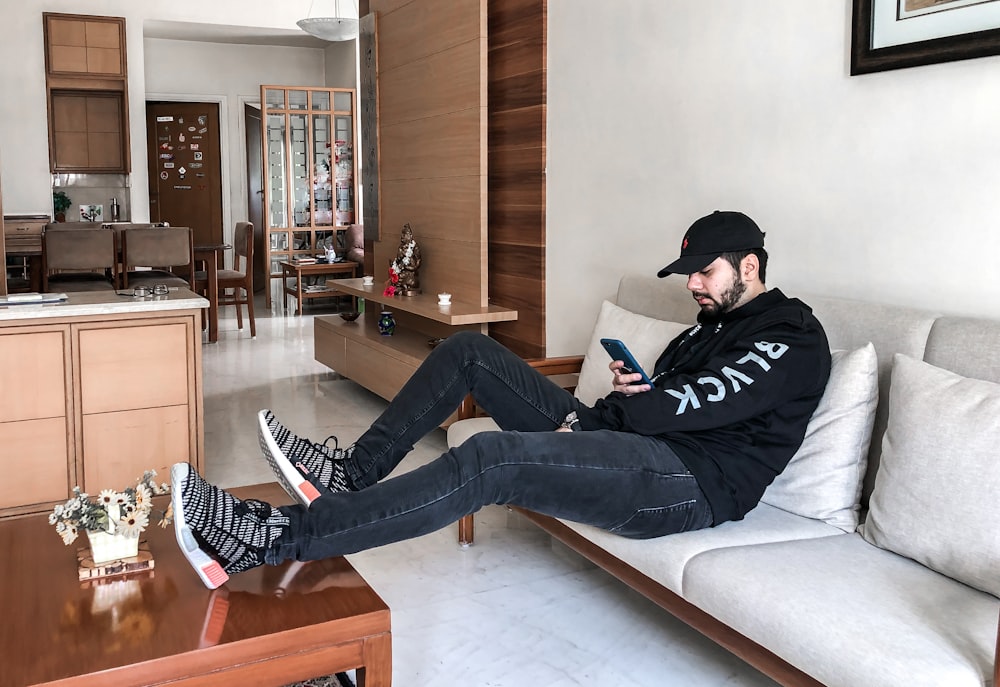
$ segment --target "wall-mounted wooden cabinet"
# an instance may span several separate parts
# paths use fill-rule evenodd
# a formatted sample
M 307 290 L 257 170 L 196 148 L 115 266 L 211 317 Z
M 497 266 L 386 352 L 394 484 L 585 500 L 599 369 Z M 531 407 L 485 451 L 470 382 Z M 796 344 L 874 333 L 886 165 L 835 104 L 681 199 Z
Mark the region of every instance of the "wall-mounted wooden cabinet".
M 110 92 L 60 91 L 52 90 L 50 94 L 50 111 L 52 172 L 66 172 L 82 170 L 115 172 L 125 169 L 125 159 L 123 125 L 125 104 L 121 93 Z
M 68 15 L 45 13 L 46 67 L 48 74 L 56 74 L 126 77 L 125 39 L 125 22 L 123 18 Z
M 46 78 L 48 100 L 50 168 L 53 173 L 127 173 L 131 170 L 128 149 L 127 68 L 124 18 L 43 13 L 45 42 Z

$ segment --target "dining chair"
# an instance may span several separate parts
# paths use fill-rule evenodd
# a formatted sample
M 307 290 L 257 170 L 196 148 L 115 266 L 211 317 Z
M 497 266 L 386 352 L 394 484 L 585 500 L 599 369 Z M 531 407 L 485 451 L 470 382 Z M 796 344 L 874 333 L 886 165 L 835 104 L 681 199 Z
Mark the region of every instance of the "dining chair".
M 243 329 L 242 306 L 246 304 L 248 315 L 251 337 L 256 337 L 253 295 L 253 239 L 254 225 L 249 222 L 238 222 L 235 227 L 233 244 L 234 250 L 234 269 L 222 269 L 217 272 L 218 294 L 218 305 L 235 305 L 238 328 Z M 207 297 L 207 272 L 199 269 L 196 273 L 196 290 Z
M 348 260 L 364 265 L 364 227 L 360 224 L 352 224 L 346 229 L 344 237 L 345 249 L 343 257 Z
M 57 223 L 45 226 L 42 236 L 42 291 L 55 290 L 69 292 L 114 290 L 117 285 L 118 274 L 117 245 L 115 233 L 109 229 L 64 227 Z
M 164 284 L 193 289 L 195 266 L 194 256 L 193 233 L 189 227 L 132 227 L 121 231 L 122 242 L 123 286 L 127 288 L 137 286 L 149 286 L 155 284 Z

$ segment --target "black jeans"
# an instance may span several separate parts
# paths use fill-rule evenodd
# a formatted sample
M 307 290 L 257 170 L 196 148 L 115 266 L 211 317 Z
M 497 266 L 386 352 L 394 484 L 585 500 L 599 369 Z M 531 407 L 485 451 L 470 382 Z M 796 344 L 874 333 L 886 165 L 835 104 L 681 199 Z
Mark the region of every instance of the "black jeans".
M 292 525 L 265 555 L 269 564 L 287 559 L 310 560 L 351 553 L 435 531 L 488 504 L 508 504 L 594 526 L 632 538 L 648 538 L 711 526 L 712 510 L 692 476 L 666 441 L 633 433 L 606 431 L 554 432 L 566 415 L 581 403 L 493 339 L 481 334 L 461 331 L 437 346 L 372 426 L 359 438 L 346 468 L 359 491 L 324 495 L 307 509 L 301 506 L 282 507 Z M 433 461 L 410 472 L 383 481 L 423 436 L 439 426 L 469 393 L 504 431 L 479 433 Z

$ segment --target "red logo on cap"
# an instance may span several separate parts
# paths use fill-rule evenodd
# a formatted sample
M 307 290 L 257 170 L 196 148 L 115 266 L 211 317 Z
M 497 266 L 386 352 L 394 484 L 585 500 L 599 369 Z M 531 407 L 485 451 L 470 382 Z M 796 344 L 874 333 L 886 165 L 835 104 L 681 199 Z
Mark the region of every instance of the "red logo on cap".
M 689 243 L 687 237 L 685 237 L 682 244 L 682 250 L 688 249 L 687 248 Z

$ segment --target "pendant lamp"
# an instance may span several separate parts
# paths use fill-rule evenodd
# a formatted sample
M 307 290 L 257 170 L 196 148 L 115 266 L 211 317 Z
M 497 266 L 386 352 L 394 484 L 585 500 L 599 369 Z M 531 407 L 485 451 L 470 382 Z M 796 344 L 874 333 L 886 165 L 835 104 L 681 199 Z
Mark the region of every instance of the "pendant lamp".
M 357 38 L 359 21 L 357 17 L 358 11 L 356 2 L 345 3 L 353 6 L 355 16 L 346 16 L 341 13 L 341 0 L 334 0 L 334 16 L 314 16 L 315 0 L 310 5 L 308 17 L 298 21 L 297 25 L 304 31 L 325 41 L 345 41 Z

